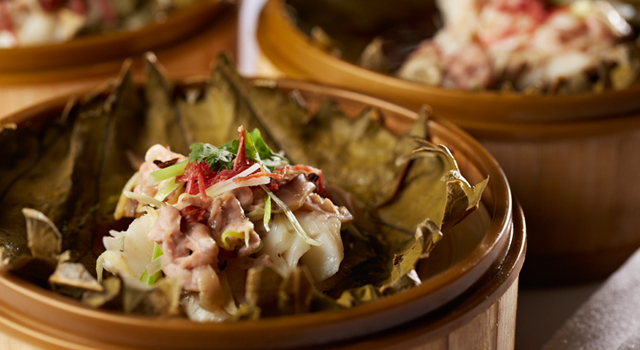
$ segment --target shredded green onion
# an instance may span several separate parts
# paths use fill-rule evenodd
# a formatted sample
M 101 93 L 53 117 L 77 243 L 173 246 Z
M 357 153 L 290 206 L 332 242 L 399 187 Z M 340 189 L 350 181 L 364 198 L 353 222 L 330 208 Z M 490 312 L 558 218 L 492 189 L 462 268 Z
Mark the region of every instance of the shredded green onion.
M 152 197 L 145 195 L 136 193 L 129 191 L 123 191 L 123 194 L 127 197 L 135 200 L 141 203 L 155 206 L 156 208 L 160 208 L 165 205 L 163 202 L 156 199 Z
M 146 268 L 140 279 L 140 281 L 149 285 L 153 285 L 160 274 L 160 270 L 150 275 L 147 269 Z M 163 253 L 157 243 L 158 242 L 154 242 L 154 246 L 153 249 L 151 262 L 153 262 L 164 254 Z
M 165 198 L 174 191 L 180 187 L 181 183 L 176 183 L 175 178 L 172 178 L 167 185 L 160 189 L 154 197 L 154 199 L 156 199 L 160 201 L 164 201 Z
M 245 235 L 242 233 L 236 231 L 228 230 L 221 235 L 221 244 L 222 248 L 229 251 L 233 248 L 227 243 L 226 239 L 231 236 L 232 237 L 240 238 L 241 239 L 245 239 Z
M 147 183 L 150 184 L 156 183 L 163 180 L 178 176 L 183 174 L 186 167 L 188 163 L 188 159 L 182 161 L 175 164 L 159 170 L 150 173 Z
M 271 217 L 271 197 L 267 194 L 265 194 L 264 203 L 264 210 L 263 223 L 266 231 L 269 232 L 270 228 L 269 229 L 269 224 Z
M 136 186 L 137 186 L 139 178 L 139 172 L 135 172 L 132 176 L 127 182 L 124 186 L 118 201 L 114 213 L 114 219 L 119 220 L 124 216 L 125 206 L 127 202 L 127 198 L 124 193 L 125 190 L 129 191 L 133 191 Z
M 260 163 L 256 163 L 251 166 L 240 173 L 229 179 L 218 182 L 206 189 L 206 194 L 210 197 L 215 197 L 221 194 L 232 190 L 239 187 L 254 186 L 270 182 L 270 178 L 266 177 L 262 177 L 247 179 L 242 179 L 248 176 L 260 168 Z
M 308 235 L 302 227 L 295 216 L 291 209 L 265 186 L 261 185 L 262 188 L 277 205 L 282 209 L 292 225 L 300 237 L 307 243 L 318 247 L 321 243 L 315 240 Z

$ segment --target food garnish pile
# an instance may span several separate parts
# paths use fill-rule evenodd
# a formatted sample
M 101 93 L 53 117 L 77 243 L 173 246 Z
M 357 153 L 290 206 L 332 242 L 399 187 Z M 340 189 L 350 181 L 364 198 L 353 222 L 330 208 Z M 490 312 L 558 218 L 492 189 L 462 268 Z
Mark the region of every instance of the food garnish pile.
M 118 0 L 2 0 L 0 4 L 0 48 L 9 48 L 58 43 L 70 40 L 76 37 L 120 30 L 134 30 L 146 25 L 165 19 L 168 13 L 174 10 L 189 6 L 197 0 L 128 0 L 124 1 Z
M 393 4 L 378 0 L 317 1 L 312 5 L 300 0 L 287 0 L 292 17 L 298 26 L 310 35 L 316 45 L 355 64 L 371 70 L 431 86 L 472 91 L 494 90 L 530 94 L 560 94 L 624 89 L 637 81 L 640 70 L 640 48 L 638 39 L 637 3 L 630 1 L 617 2 L 600 0 L 444 0 L 429 1 L 405 0 Z
M 469 90 L 480 90 L 496 88 L 524 91 L 528 88 L 547 93 L 593 91 L 601 91 L 606 88 L 621 89 L 636 81 L 640 67 L 637 44 L 633 42 L 632 28 L 608 1 L 577 0 L 564 5 L 553 5 L 541 0 L 458 0 L 438 2 L 443 18 L 444 25 L 433 38 L 423 41 L 408 57 L 396 74 L 401 78 L 430 85 Z
M 271 81 L 248 81 L 238 75 L 226 55 L 221 55 L 210 79 L 202 83 L 175 87 L 162 76 L 153 56 L 146 56 L 146 81 L 140 89 L 133 81 L 128 64 L 113 87 L 69 103 L 62 116 L 36 119 L 16 125 L 6 124 L 0 133 L 0 154 L 5 166 L 0 169 L 0 231 L 1 273 L 15 275 L 91 307 L 138 314 L 218 322 L 262 318 L 348 308 L 403 291 L 423 282 L 415 268 L 429 262 L 429 255 L 443 235 L 477 208 L 488 179 L 472 187 L 461 175 L 449 149 L 430 143 L 425 111 L 417 120 L 406 120 L 405 134 L 393 134 L 384 127 L 385 112 L 371 107 L 347 113 L 333 99 L 308 96 L 296 89 L 285 94 Z

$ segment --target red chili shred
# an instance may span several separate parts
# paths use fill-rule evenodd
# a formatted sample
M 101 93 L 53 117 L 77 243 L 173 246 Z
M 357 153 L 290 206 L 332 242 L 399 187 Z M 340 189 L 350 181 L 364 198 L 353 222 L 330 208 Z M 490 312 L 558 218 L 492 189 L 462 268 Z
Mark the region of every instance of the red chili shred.
M 203 220 L 207 209 L 202 208 L 192 205 L 190 205 L 181 210 L 180 211 L 181 219 L 180 224 L 182 232 L 186 231 L 186 225 L 193 222 L 199 222 Z

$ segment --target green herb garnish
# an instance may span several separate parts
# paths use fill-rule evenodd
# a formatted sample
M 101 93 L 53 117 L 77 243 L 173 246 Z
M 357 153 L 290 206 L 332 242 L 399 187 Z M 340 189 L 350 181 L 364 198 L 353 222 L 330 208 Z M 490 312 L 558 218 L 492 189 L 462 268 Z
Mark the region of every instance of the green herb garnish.
M 239 139 L 235 139 L 217 147 L 204 143 L 196 143 L 191 146 L 192 151 L 188 158 L 190 162 L 198 161 L 199 162 L 204 161 L 209 165 L 211 170 L 217 171 L 223 168 L 231 169 L 233 165 L 233 161 L 238 153 L 239 143 Z M 283 164 L 289 164 L 289 161 L 284 157 L 272 151 L 264 141 L 259 130 L 255 129 L 250 132 L 245 131 L 245 157 L 259 163 L 270 172 L 273 172 L 275 168 Z
M 212 171 L 218 171 L 224 168 L 229 169 L 233 168 L 233 161 L 235 158 L 236 152 L 231 152 L 225 148 L 226 143 L 219 148 L 207 143 L 195 143 L 190 146 L 191 152 L 189 155 L 189 163 L 202 162 L 206 162 Z

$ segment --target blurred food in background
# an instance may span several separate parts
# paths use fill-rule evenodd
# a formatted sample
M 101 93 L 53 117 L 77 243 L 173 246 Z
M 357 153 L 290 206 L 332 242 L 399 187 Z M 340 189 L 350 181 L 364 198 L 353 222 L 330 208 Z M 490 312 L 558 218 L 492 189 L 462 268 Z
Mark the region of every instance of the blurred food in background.
M 67 41 L 77 37 L 121 30 L 135 30 L 151 23 L 165 21 L 168 13 L 174 10 L 190 6 L 199 0 L 5 0 L 0 2 L 0 48 L 9 48 L 57 43 Z
M 389 6 L 380 1 L 364 4 L 358 0 L 336 2 L 324 1 L 310 5 L 298 0 L 288 0 L 290 10 L 300 28 L 309 34 L 316 44 L 347 60 L 368 69 L 428 85 L 467 90 L 500 90 L 552 94 L 583 92 L 598 92 L 607 89 L 624 89 L 636 81 L 640 70 L 639 47 L 636 39 L 638 31 L 633 25 L 637 16 L 635 6 L 631 3 L 580 0 L 574 1 L 512 0 L 468 0 L 419 2 L 408 0 L 399 5 Z M 322 14 L 330 13 L 338 19 L 335 25 Z M 320 11 L 310 11 L 314 6 Z

